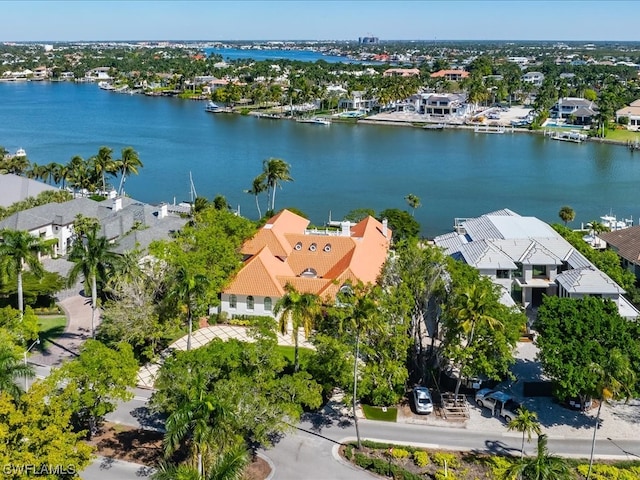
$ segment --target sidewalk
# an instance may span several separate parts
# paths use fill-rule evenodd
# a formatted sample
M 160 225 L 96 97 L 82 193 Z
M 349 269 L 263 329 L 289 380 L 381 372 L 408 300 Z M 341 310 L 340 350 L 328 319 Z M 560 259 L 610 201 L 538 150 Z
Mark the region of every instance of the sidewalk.
M 44 351 L 38 351 L 29 357 L 29 363 L 45 366 L 57 366 L 67 359 L 77 356 L 82 343 L 91 336 L 91 299 L 76 294 L 66 298 L 58 303 L 67 317 L 67 325 L 63 334 L 50 343 Z M 99 323 L 99 309 L 96 313 L 96 328 Z
M 194 349 L 202 347 L 217 338 L 221 339 L 225 341 L 232 338 L 244 342 L 254 342 L 253 338 L 249 336 L 247 327 L 228 325 L 215 325 L 198 329 L 193 332 L 191 339 L 191 348 Z M 173 343 L 161 353 L 158 361 L 149 363 L 140 368 L 137 383 L 138 387 L 152 389 L 159 370 L 165 359 L 174 351 L 183 351 L 187 350 L 187 340 L 188 336 L 184 336 Z M 294 344 L 290 334 L 284 335 L 277 333 L 278 345 L 285 346 L 293 346 Z M 299 335 L 299 348 L 315 349 L 312 345 L 304 339 L 302 331 Z

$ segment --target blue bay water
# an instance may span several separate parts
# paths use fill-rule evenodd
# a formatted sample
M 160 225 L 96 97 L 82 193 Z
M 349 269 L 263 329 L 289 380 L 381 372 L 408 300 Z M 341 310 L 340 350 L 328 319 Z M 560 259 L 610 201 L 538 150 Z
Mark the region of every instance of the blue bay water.
M 203 102 L 110 93 L 90 84 L 28 82 L 20 83 L 0 83 L 0 144 L 10 151 L 23 147 L 31 161 L 40 164 L 52 162 L 66 163 L 76 154 L 88 159 L 104 144 L 114 149 L 116 156 L 124 146 L 132 146 L 145 164 L 139 175 L 126 180 L 126 193 L 147 203 L 188 200 L 190 171 L 198 194 L 210 198 L 222 193 L 249 218 L 257 217 L 254 197 L 243 192 L 261 171 L 263 159 L 276 156 L 290 162 L 293 181 L 277 191 L 276 208 L 295 206 L 306 212 L 315 224 L 323 223 L 331 212 L 335 220 L 354 208 L 408 208 L 403 198 L 410 193 L 420 196 L 423 206 L 415 212 L 424 234 L 429 237 L 451 230 L 454 217 L 468 217 L 507 207 L 524 215 L 535 215 L 548 222 L 558 222 L 558 210 L 565 204 L 572 206 L 577 214 L 575 226 L 613 211 L 619 218 L 640 215 L 640 155 L 620 146 L 558 142 L 531 134 L 486 135 L 464 130 L 436 131 L 389 126 L 333 124 L 329 127 L 205 112 Z
M 328 63 L 376 63 L 374 62 L 359 62 L 346 57 L 331 55 L 324 55 L 320 52 L 305 50 L 285 50 L 269 49 L 265 50 L 253 49 L 225 48 L 205 48 L 206 55 L 216 54 L 221 55 L 224 60 L 253 60 L 258 61 L 280 59 L 292 60 L 308 62 L 315 62 L 318 60 L 322 60 Z

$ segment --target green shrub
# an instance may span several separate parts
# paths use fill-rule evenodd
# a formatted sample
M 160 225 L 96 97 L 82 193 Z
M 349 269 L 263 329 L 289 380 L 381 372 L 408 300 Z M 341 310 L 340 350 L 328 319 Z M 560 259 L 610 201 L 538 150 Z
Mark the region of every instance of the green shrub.
M 426 467 L 429 463 L 429 456 L 427 452 L 425 451 L 415 451 L 413 454 L 413 458 L 414 462 L 418 467 L 422 468 Z
M 410 454 L 408 451 L 402 448 L 392 448 L 391 453 L 392 457 L 396 459 L 401 459 L 408 458 Z
M 433 454 L 433 462 L 437 465 L 442 467 L 446 464 L 448 468 L 455 468 L 459 466 L 459 462 L 457 457 L 454 453 L 441 452 L 437 452 Z
M 347 460 L 352 460 L 353 456 L 353 446 L 351 445 L 346 445 L 344 451 L 344 455 Z
M 490 469 L 492 474 L 492 478 L 502 478 L 513 462 L 507 458 L 499 456 L 492 456 L 487 459 L 486 463 Z
M 446 475 L 444 470 L 437 470 L 435 474 L 435 480 L 459 480 L 455 473 L 448 469 Z

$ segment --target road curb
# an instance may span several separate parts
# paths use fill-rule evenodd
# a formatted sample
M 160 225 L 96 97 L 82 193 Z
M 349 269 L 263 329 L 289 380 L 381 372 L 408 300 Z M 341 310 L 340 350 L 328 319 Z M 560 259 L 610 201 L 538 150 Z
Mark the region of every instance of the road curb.
M 273 462 L 268 456 L 260 452 L 257 452 L 257 457 L 258 457 L 262 459 L 269 465 L 270 469 L 271 469 L 269 475 L 264 479 L 267 480 L 272 480 L 275 474 L 276 470 L 275 464 Z

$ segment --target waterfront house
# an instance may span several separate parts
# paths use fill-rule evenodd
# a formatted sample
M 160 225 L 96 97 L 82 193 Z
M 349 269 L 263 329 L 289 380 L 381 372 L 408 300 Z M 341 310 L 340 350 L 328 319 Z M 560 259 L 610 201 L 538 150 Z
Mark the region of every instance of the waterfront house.
M 365 98 L 365 91 L 355 91 L 351 93 L 351 97 L 345 97 L 340 99 L 338 105 L 338 109 L 349 110 L 369 111 L 373 109 L 377 104 L 377 100 L 370 98 Z
M 267 222 L 256 235 L 243 245 L 241 252 L 244 256 L 244 264 L 229 286 L 222 291 L 220 310 L 231 316 L 250 315 L 273 316 L 274 305 L 285 293 L 286 284 L 290 284 L 300 292 L 318 294 L 326 304 L 333 303 L 338 292 L 348 283 L 375 283 L 387 258 L 392 233 L 385 221 L 381 222 L 369 216 L 357 224 L 341 221 L 339 230 L 307 230 L 310 221 L 287 210 L 283 210 Z
M 428 94 L 420 94 L 419 105 L 419 111 L 424 114 L 436 116 L 446 116 L 463 117 L 469 113 L 470 107 L 466 102 L 466 94 L 456 94 L 444 93 L 442 94 L 430 93 Z
M 565 119 L 571 119 L 571 123 L 577 125 L 587 125 L 591 124 L 593 119 L 597 113 L 598 109 L 594 102 L 583 98 L 571 97 L 563 97 L 557 101 L 550 111 L 551 118 Z
M 531 84 L 538 87 L 542 85 L 545 77 L 543 73 L 533 71 L 535 72 L 528 72 L 524 74 L 521 78 L 523 82 Z
M 598 233 L 597 237 L 605 242 L 608 248 L 617 253 L 621 260 L 621 265 L 635 275 L 638 280 L 640 280 L 640 226 L 634 226 L 609 232 Z
M 622 108 L 616 111 L 616 122 L 619 122 L 621 118 L 626 117 L 628 120 L 626 125 L 628 130 L 632 130 L 636 131 L 640 130 L 640 99 L 634 101 L 628 106 Z
M 436 237 L 433 243 L 443 248 L 447 254 L 474 267 L 502 288 L 504 304 L 511 305 L 513 300 L 527 308 L 537 308 L 546 294 L 574 298 L 593 296 L 610 299 L 617 305 L 621 315 L 628 318 L 635 318 L 640 314 L 623 295 L 625 291 L 604 273 L 596 267 L 546 223 L 534 217 L 524 217 L 508 209 L 504 209 L 486 214 L 476 218 L 456 219 L 454 232 Z
M 417 68 L 413 68 L 409 69 L 405 68 L 392 68 L 384 71 L 383 76 L 387 77 L 392 76 L 409 77 L 416 76 L 420 76 L 420 70 Z
M 155 207 L 127 197 L 116 197 L 99 202 L 83 197 L 60 203 L 50 203 L 16 213 L 0 221 L 0 229 L 6 228 L 17 230 L 27 231 L 43 240 L 56 240 L 53 246 L 53 256 L 64 256 L 69 252 L 74 236 L 73 223 L 77 215 L 98 219 L 100 226 L 99 234 L 106 237 L 111 243 L 118 242 L 116 250 L 121 253 L 137 248 L 144 249 L 154 240 L 170 238 L 171 233 L 185 226 L 186 219 L 169 212 L 169 206 L 165 204 Z
M 469 72 L 462 70 L 452 69 L 447 70 L 440 70 L 431 74 L 430 73 L 430 78 L 443 78 L 450 81 L 459 81 L 464 79 L 469 76 Z

